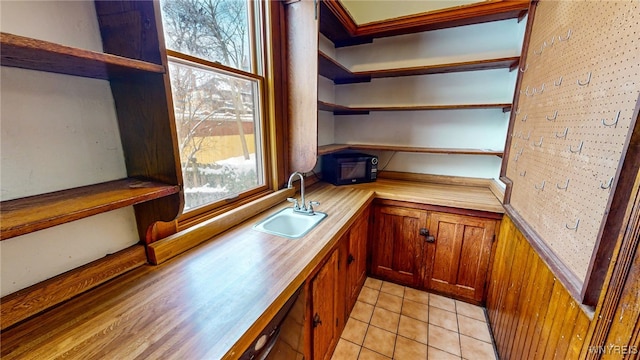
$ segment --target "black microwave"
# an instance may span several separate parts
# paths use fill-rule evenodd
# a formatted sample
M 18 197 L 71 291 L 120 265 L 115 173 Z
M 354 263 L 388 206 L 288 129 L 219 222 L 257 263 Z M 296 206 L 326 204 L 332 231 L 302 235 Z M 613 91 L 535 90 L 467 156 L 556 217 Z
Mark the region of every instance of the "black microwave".
M 348 152 L 336 152 L 338 153 L 327 154 L 322 156 L 322 176 L 324 180 L 335 185 L 353 184 L 371 182 L 375 181 L 377 177 L 377 170 L 378 160 L 377 156 L 370 155 L 362 153 Z

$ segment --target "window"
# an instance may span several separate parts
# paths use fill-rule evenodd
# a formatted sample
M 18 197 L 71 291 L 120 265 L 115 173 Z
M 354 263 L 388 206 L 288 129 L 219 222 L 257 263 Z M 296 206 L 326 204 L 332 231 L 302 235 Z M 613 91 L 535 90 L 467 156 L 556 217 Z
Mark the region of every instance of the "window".
M 261 32 L 262 2 L 242 0 L 162 0 L 161 5 L 165 40 L 169 57 L 169 68 L 185 194 L 185 213 L 199 209 L 208 210 L 266 189 L 266 182 L 264 140 L 264 76 L 261 62 L 263 37 Z

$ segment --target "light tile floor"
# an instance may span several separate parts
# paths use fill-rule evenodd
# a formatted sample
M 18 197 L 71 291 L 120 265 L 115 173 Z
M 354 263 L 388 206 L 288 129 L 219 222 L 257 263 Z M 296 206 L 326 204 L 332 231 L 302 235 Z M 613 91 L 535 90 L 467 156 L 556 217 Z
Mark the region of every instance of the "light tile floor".
M 332 357 L 332 360 L 427 360 L 470 359 L 468 360 L 496 360 L 491 337 L 483 308 L 448 298 L 368 277 L 361 291 Z

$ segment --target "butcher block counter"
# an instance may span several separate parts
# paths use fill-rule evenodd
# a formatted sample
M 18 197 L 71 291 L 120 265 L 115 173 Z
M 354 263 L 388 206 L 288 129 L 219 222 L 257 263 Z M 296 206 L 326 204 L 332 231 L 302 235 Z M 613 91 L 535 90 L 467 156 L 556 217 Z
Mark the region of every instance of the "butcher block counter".
M 328 217 L 301 239 L 290 239 L 253 230 L 253 225 L 290 204 L 286 201 L 249 219 L 195 248 L 157 266 L 146 265 L 133 270 L 37 316 L 10 328 L 1 334 L 3 359 L 105 358 L 110 359 L 236 359 L 242 353 L 289 298 L 307 279 L 353 222 L 376 197 L 503 213 L 501 204 L 487 188 L 421 183 L 382 179 L 375 183 L 340 187 L 319 183 L 307 190 L 306 199 L 321 202 L 315 210 L 327 213 Z

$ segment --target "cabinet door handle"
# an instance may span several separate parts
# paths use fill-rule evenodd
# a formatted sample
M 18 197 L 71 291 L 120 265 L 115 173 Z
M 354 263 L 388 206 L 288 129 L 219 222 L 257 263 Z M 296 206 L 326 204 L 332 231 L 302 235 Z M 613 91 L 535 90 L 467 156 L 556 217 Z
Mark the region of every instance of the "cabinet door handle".
M 313 326 L 314 328 L 321 324 L 322 324 L 321 320 L 318 313 L 317 312 L 314 316 L 313 321 Z
M 354 262 L 355 261 L 355 257 L 351 254 L 349 254 L 347 260 L 347 264 L 350 264 Z
M 425 241 L 429 243 L 434 243 L 435 241 L 435 237 L 432 235 L 430 235 L 428 229 L 424 228 L 420 228 L 419 233 L 421 236 L 425 236 Z

